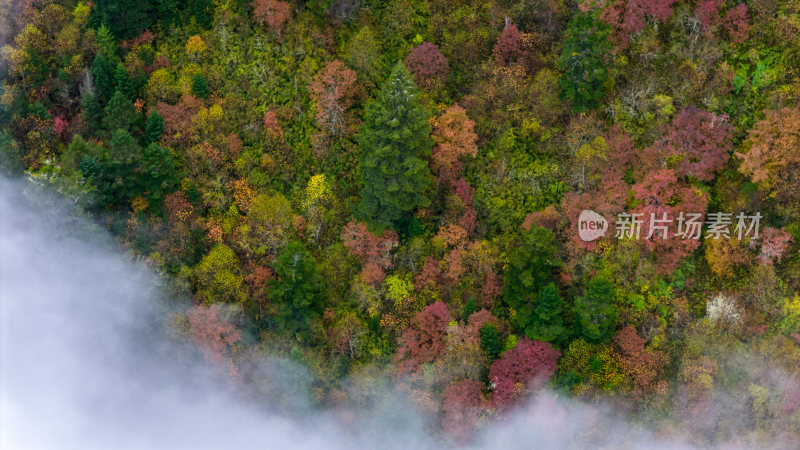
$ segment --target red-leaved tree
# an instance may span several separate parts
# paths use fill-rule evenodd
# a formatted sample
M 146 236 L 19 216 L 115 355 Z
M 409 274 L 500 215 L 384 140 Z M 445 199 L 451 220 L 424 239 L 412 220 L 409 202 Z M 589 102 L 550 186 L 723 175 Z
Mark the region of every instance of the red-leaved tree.
M 207 306 L 201 305 L 195 305 L 188 310 L 186 314 L 190 325 L 191 334 L 194 341 L 203 354 L 205 361 L 218 367 L 227 366 L 231 374 L 235 374 L 236 370 L 233 362 L 227 354 L 228 347 L 241 339 L 241 331 L 220 317 L 220 307 L 216 305 Z
M 405 60 L 405 67 L 414 75 L 416 83 L 425 88 L 429 88 L 436 84 L 444 81 L 449 73 L 449 67 L 446 59 L 439 50 L 437 46 L 429 42 L 424 42 L 411 50 Z
M 310 87 L 312 97 L 315 103 L 317 121 L 322 128 L 332 135 L 338 135 L 346 130 L 348 121 L 346 111 L 352 104 L 355 91 L 356 72 L 346 67 L 344 63 L 338 60 L 334 60 L 327 63 L 315 76 Z
M 481 416 L 488 406 L 482 392 L 483 386 L 482 382 L 471 380 L 463 380 L 447 385 L 442 394 L 442 427 L 447 436 L 460 446 L 467 443 Z
M 291 3 L 278 0 L 254 0 L 253 5 L 253 9 L 254 19 L 259 23 L 266 26 L 272 31 L 280 35 L 284 28 L 286 23 L 291 15 Z
M 652 403 L 663 400 L 666 393 L 667 382 L 663 380 L 658 380 L 668 362 L 668 356 L 662 351 L 645 348 L 645 340 L 638 335 L 634 327 L 628 326 L 621 330 L 613 339 L 623 371 L 632 382 L 632 395 L 641 400 L 648 400 Z
M 513 405 L 514 401 L 541 386 L 552 376 L 556 369 L 560 351 L 554 348 L 548 343 L 523 338 L 519 340 L 515 348 L 507 351 L 501 357 L 492 364 L 489 374 L 489 380 L 493 387 L 491 398 L 493 406 L 499 409 L 508 409 Z
M 416 314 L 412 320 L 410 325 L 398 340 L 398 350 L 395 356 L 397 364 L 397 369 L 400 374 L 410 374 L 418 371 L 423 364 L 433 362 L 441 353 L 445 347 L 448 325 L 453 319 L 446 305 L 442 301 L 431 304 Z
M 719 116 L 693 106 L 679 111 L 673 120 L 663 142 L 653 147 L 656 154 L 648 161 L 674 161 L 677 176 L 691 176 L 703 181 L 709 181 L 714 179 L 715 173 L 721 169 L 729 159 L 732 146 L 733 129 L 726 115 Z
M 385 276 L 383 269 L 392 268 L 391 251 L 399 242 L 397 234 L 391 230 L 384 231 L 379 237 L 369 231 L 364 223 L 350 222 L 344 228 L 341 236 L 344 244 L 349 250 L 351 254 L 360 258 L 363 266 L 362 277 L 366 283 L 381 282 Z
M 506 65 L 516 61 L 521 56 L 523 49 L 522 35 L 515 24 L 508 22 L 505 27 L 501 35 L 498 39 L 494 47 L 494 55 L 500 64 Z
M 645 27 L 647 19 L 660 22 L 666 22 L 671 16 L 673 11 L 672 6 L 678 0 L 614 0 L 605 8 L 601 14 L 601 19 L 613 26 L 615 30 L 615 35 L 622 47 L 627 46 L 628 41 Z

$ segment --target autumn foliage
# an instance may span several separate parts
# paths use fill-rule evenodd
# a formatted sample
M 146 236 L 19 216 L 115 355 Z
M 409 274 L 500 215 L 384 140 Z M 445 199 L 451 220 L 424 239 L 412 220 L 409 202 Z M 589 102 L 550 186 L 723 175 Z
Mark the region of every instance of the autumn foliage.
M 278 34 L 281 34 L 287 22 L 291 15 L 291 3 L 278 0 L 254 0 L 253 5 L 253 12 L 255 20 Z
M 554 348 L 548 343 L 522 338 L 514 348 L 504 353 L 501 358 L 493 363 L 489 372 L 489 379 L 493 386 L 490 398 L 494 407 L 502 409 L 511 407 L 516 400 L 525 396 L 532 391 L 542 386 L 555 371 L 557 361 L 560 355 L 560 351 Z
M 195 343 L 202 352 L 206 362 L 219 366 L 225 366 L 234 374 L 235 367 L 227 352 L 228 348 L 241 339 L 241 331 L 220 317 L 221 309 L 219 305 L 206 306 L 202 305 L 195 305 L 187 311 L 186 315 L 189 321 L 191 334 Z
M 436 45 L 429 42 L 424 42 L 411 50 L 405 60 L 405 64 L 408 69 L 415 77 L 415 81 L 423 87 L 427 88 L 445 80 L 449 72 L 448 62 Z
M 423 364 L 433 362 L 445 348 L 445 341 L 448 325 L 453 319 L 446 305 L 440 301 L 430 305 L 415 315 L 409 327 L 398 340 L 399 348 L 395 357 L 399 373 L 410 373 L 418 371 Z
M 332 135 L 342 133 L 347 127 L 347 110 L 352 103 L 355 91 L 356 73 L 347 67 L 341 61 L 335 60 L 326 64 L 324 68 L 314 76 L 310 89 L 315 103 L 317 120 L 321 127 Z

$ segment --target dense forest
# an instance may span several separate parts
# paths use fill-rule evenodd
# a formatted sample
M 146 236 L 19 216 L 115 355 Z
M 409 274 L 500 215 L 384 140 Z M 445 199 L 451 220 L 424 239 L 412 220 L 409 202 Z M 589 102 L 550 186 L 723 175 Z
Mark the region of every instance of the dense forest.
M 434 417 L 439 432 L 454 445 L 468 445 L 474 432 L 492 428 L 541 390 L 588 404 L 609 404 L 633 421 L 666 436 L 680 429 L 693 445 L 795 446 L 800 436 L 800 4 L 797 0 L 199 0 L 0 0 L 0 169 L 54 189 L 114 235 L 121 246 L 162 276 L 170 297 L 192 299 L 163 321 L 170 338 L 194 345 L 219 376 L 258 401 L 261 394 L 254 361 L 268 354 L 306 366 L 312 377 L 310 396 L 318 407 L 354 409 L 386 378 L 406 393 L 420 416 Z M 584 240 L 585 209 L 604 226 L 599 239 Z

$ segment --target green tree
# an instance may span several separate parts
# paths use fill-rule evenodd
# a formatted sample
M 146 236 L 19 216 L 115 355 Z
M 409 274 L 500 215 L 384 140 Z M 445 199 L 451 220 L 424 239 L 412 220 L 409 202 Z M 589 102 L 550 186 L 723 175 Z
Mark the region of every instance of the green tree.
M 208 304 L 221 301 L 235 303 L 244 301 L 247 297 L 242 272 L 238 258 L 234 251 L 225 245 L 220 243 L 211 250 L 194 269 L 194 273 L 197 283 L 197 293 L 198 298 Z
M 88 93 L 81 98 L 82 114 L 90 134 L 93 134 L 101 128 L 104 112 L 96 96 Z
M 194 17 L 197 24 L 206 29 L 208 29 L 212 27 L 214 16 L 214 5 L 212 1 L 208 0 L 189 0 L 187 3 L 187 11 Z
M 122 130 L 129 131 L 131 126 L 136 118 L 136 113 L 130 101 L 121 90 L 117 90 L 109 101 L 105 109 L 106 116 L 104 119 L 104 126 L 108 131 L 113 132 L 116 130 Z
M 116 90 L 122 92 L 129 101 L 133 100 L 135 96 L 134 93 L 133 84 L 127 71 L 122 64 L 118 64 L 114 72 L 114 79 Z
M 161 203 L 163 196 L 173 191 L 178 181 L 176 164 L 170 151 L 162 147 L 156 143 L 151 143 L 144 149 L 138 173 L 141 194 L 146 195 L 151 203 Z
M 615 324 L 617 313 L 614 303 L 616 292 L 615 287 L 611 281 L 601 277 L 596 277 L 589 282 L 583 296 L 575 299 L 574 311 L 575 315 L 575 329 L 578 335 L 590 342 L 605 342 L 609 340 Z
M 143 143 L 145 147 L 150 145 L 152 143 L 156 143 L 160 142 L 165 128 L 163 118 L 158 112 L 154 111 L 147 117 L 146 125 L 144 130 Z
M 119 61 L 118 50 L 119 50 L 116 39 L 108 27 L 104 25 L 102 25 L 96 29 L 96 39 L 98 50 L 97 54 L 103 56 L 110 63 Z
M 366 106 L 365 123 L 357 138 L 360 152 L 358 172 L 363 185 L 361 192 L 361 210 L 365 217 L 374 223 L 398 227 L 417 207 L 431 204 L 425 192 L 430 186 L 432 177 L 426 161 L 422 158 L 428 155 L 432 147 L 432 141 L 429 137 L 431 129 L 428 123 L 428 114 L 417 101 L 417 90 L 408 71 L 402 64 L 398 63 L 394 68 L 391 75 L 381 88 L 375 101 Z
M 531 322 L 526 331 L 527 336 L 532 339 L 558 344 L 562 342 L 566 335 L 566 330 L 563 324 L 562 312 L 563 308 L 563 301 L 558 292 L 558 288 L 552 281 L 539 291 Z
M 154 0 L 154 6 L 161 21 L 162 25 L 169 25 L 173 23 L 177 19 L 177 15 L 179 4 L 180 4 L 178 0 Z
M 115 72 L 110 63 L 107 57 L 102 54 L 99 54 L 93 59 L 92 70 L 91 69 L 93 82 L 99 91 L 99 97 L 102 101 L 106 101 L 114 92 Z
M 113 134 L 109 144 L 109 148 L 107 153 L 98 157 L 90 154 L 84 155 L 80 166 L 84 177 L 96 187 L 101 205 L 117 205 L 135 197 L 139 191 L 135 175 L 137 167 L 137 163 L 141 156 L 141 149 L 134 138 L 126 130 L 117 129 Z
M 492 360 L 497 359 L 500 355 L 503 349 L 503 343 L 495 325 L 491 323 L 487 323 L 482 327 L 480 329 L 481 347 Z
M 554 235 L 550 230 L 532 225 L 530 230 L 522 232 L 514 248 L 509 255 L 507 268 L 505 272 L 505 283 L 503 295 L 503 300 L 507 306 L 515 311 L 512 321 L 517 328 L 527 334 L 537 334 L 536 326 L 537 322 L 536 308 L 539 304 L 539 292 L 552 281 L 555 269 L 560 266 L 561 262 L 558 257 L 559 247 Z M 548 307 L 542 305 L 541 312 L 547 314 Z M 549 291 L 545 289 L 545 294 L 549 295 Z M 547 299 L 549 304 L 553 299 Z
M 594 13 L 580 12 L 572 18 L 565 33 L 564 46 L 558 62 L 559 68 L 563 73 L 560 79 L 560 84 L 564 97 L 571 101 L 574 111 L 583 112 L 599 106 L 601 101 L 605 96 L 613 81 L 609 76 L 609 52 L 613 49 L 613 44 L 609 37 L 611 30 L 610 25 L 598 19 Z
M 302 337 L 310 327 L 313 320 L 320 316 L 324 305 L 324 280 L 316 266 L 316 261 L 300 241 L 292 241 L 282 250 L 272 265 L 278 279 L 271 283 L 269 291 L 269 297 L 277 306 L 276 322 L 280 331 L 289 332 Z
M 93 3 L 91 22 L 96 26 L 103 25 L 107 26 L 114 35 L 122 39 L 128 39 L 136 36 L 151 25 L 153 16 L 151 12 L 153 8 L 153 2 L 150 0 L 98 0 Z
M 164 195 L 173 191 L 178 179 L 176 165 L 169 150 L 165 149 L 154 143 L 143 150 L 126 130 L 117 129 L 110 140 L 108 152 L 104 154 L 95 144 L 88 143 L 78 136 L 71 143 L 65 155 L 65 168 L 69 169 L 77 158 L 82 157 L 80 167 L 85 178 L 97 188 L 101 204 L 106 205 L 119 205 L 140 196 L 148 199 L 151 204 L 159 205 Z
M 198 73 L 199 74 L 195 74 L 192 80 L 192 92 L 199 97 L 204 99 L 208 98 L 211 92 L 209 87 L 203 75 Z
M 21 161 L 17 144 L 14 140 L 12 135 L 8 132 L 0 130 L 0 173 L 4 173 L 7 175 L 17 175 L 23 172 L 24 167 Z
M 102 157 L 103 153 L 103 149 L 97 144 L 91 141 L 87 141 L 80 135 L 76 134 L 62 156 L 60 161 L 62 169 L 67 175 L 80 170 L 80 166 L 82 161 L 85 156 L 89 156 L 98 159 Z

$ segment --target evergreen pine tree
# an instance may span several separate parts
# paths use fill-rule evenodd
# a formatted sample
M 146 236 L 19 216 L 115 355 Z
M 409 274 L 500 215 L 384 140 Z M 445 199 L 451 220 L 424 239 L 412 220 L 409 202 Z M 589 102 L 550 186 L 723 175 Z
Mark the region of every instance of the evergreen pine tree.
M 212 26 L 214 17 L 214 8 L 213 3 L 209 0 L 189 0 L 187 3 L 187 11 L 194 17 L 197 24 L 206 29 L 208 29 Z
M 278 307 L 276 318 L 279 331 L 290 332 L 302 337 L 311 325 L 313 319 L 317 318 L 322 313 L 324 298 L 324 280 L 318 270 L 312 256 L 301 242 L 293 240 L 280 253 L 273 265 L 277 278 L 271 285 L 269 291 L 269 297 Z
M 152 0 L 95 0 L 92 10 L 91 23 L 96 27 L 103 25 L 107 26 L 116 37 L 123 39 L 129 39 L 138 35 L 152 24 L 153 15 L 151 13 L 153 6 Z
M 563 73 L 559 80 L 564 97 L 571 101 L 573 109 L 578 112 L 583 112 L 598 107 L 613 81 L 609 76 L 609 67 L 608 54 L 613 48 L 613 44 L 609 37 L 611 30 L 611 26 L 597 18 L 596 14 L 588 12 L 579 12 L 571 20 L 565 33 L 564 46 L 562 53 L 558 61 L 559 68 Z
M 151 143 L 144 149 L 138 173 L 140 188 L 142 192 L 147 194 L 152 204 L 161 202 L 163 196 L 173 191 L 178 180 L 176 166 L 175 162 L 169 150 L 162 147 L 156 143 Z
M 426 195 L 432 177 L 426 161 L 422 158 L 428 155 L 432 147 L 427 113 L 417 102 L 417 91 L 408 70 L 399 62 L 394 68 L 391 75 L 380 90 L 375 101 L 366 106 L 365 123 L 357 138 L 360 152 L 360 158 L 358 170 L 363 186 L 361 193 L 361 211 L 369 221 L 384 225 L 401 225 L 417 206 L 427 206 L 430 202 Z
M 147 147 L 152 143 L 156 143 L 160 142 L 165 128 L 163 118 L 158 112 L 154 111 L 147 117 L 147 119 L 144 131 L 143 142 L 143 146 Z
M 615 290 L 614 285 L 605 278 L 598 277 L 590 280 L 583 296 L 576 298 L 574 308 L 576 333 L 590 342 L 604 342 L 610 339 L 617 316 L 616 308 L 614 304 Z
M 102 102 L 107 101 L 114 92 L 115 72 L 106 56 L 99 54 L 93 59 L 92 70 L 92 77 L 94 85 L 98 88 L 98 100 Z
M 119 129 L 129 131 L 131 124 L 135 121 L 136 113 L 131 103 L 125 95 L 118 89 L 109 101 L 105 109 L 106 116 L 104 119 L 104 126 L 108 131 L 113 132 Z
M 81 98 L 82 115 L 90 134 L 94 134 L 101 127 L 103 118 L 103 109 L 95 96 L 88 93 Z
M 122 92 L 128 100 L 132 101 L 134 97 L 133 87 L 128 73 L 124 66 L 122 64 L 118 64 L 114 72 L 114 79 L 116 90 Z
M 503 347 L 503 344 L 497 329 L 496 326 L 491 323 L 487 323 L 479 330 L 481 341 L 481 347 L 487 354 L 491 360 L 497 359 L 502 351 Z
M 195 74 L 192 80 L 192 90 L 195 95 L 204 99 L 208 98 L 211 92 L 209 87 L 203 75 L 198 73 L 199 74 Z
M 566 330 L 563 325 L 562 311 L 563 307 L 563 300 L 560 296 L 555 283 L 551 282 L 545 286 L 539 291 L 531 322 L 526 331 L 529 338 L 557 344 L 561 343 L 566 334 Z
M 176 21 L 179 4 L 178 0 L 155 0 L 154 4 L 157 14 L 163 26 L 167 26 Z
M 538 302 L 538 292 L 552 281 L 555 268 L 562 264 L 558 258 L 559 246 L 553 234 L 550 230 L 532 225 L 530 230 L 522 232 L 516 246 L 511 252 L 508 259 L 508 266 L 505 272 L 505 281 L 503 296 L 504 303 L 515 310 L 513 323 L 519 330 L 527 333 L 529 328 L 535 319 L 535 308 Z
M 113 134 L 109 144 L 108 154 L 104 156 L 85 155 L 80 165 L 84 177 L 96 187 L 101 205 L 118 205 L 133 198 L 141 192 L 137 175 L 137 167 L 142 154 L 141 149 L 134 138 L 126 131 L 118 128 Z
M 471 297 L 463 304 L 463 322 L 467 322 L 470 316 L 475 312 L 477 308 L 476 301 L 475 297 Z
M 98 50 L 97 54 L 103 56 L 111 64 L 115 63 L 119 61 L 118 51 L 119 49 L 115 37 L 108 27 L 102 24 L 96 31 L 96 39 Z

